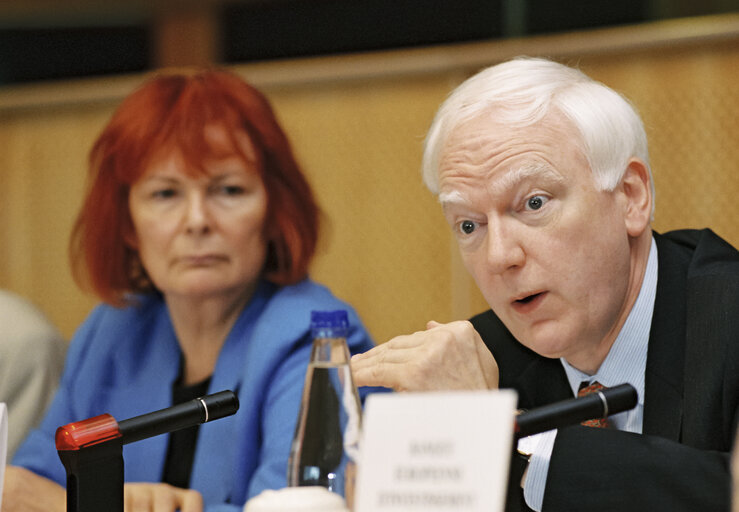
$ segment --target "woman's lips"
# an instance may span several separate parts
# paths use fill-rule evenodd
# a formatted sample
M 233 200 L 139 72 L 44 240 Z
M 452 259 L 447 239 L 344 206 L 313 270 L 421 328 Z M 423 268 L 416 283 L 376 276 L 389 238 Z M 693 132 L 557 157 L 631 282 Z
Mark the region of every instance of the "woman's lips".
M 225 258 L 221 256 L 212 254 L 208 254 L 206 255 L 196 255 L 183 257 L 181 260 L 185 265 L 198 267 L 201 266 L 208 266 L 219 262 L 224 260 Z

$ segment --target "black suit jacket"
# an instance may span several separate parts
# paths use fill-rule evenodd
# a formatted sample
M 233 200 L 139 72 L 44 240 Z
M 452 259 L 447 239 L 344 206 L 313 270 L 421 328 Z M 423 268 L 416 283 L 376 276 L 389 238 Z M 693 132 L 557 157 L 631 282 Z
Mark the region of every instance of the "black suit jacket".
M 730 500 L 729 455 L 739 419 L 739 252 L 709 230 L 683 230 L 655 236 L 658 249 L 658 283 L 648 349 L 645 385 L 643 435 L 577 426 L 560 429 L 554 446 L 544 495 L 543 510 L 568 512 L 587 511 L 728 511 Z M 488 311 L 473 318 L 472 322 L 495 357 L 500 369 L 500 386 L 518 390 L 520 407 L 528 409 L 571 397 L 572 393 L 560 361 L 544 358 L 520 345 L 492 312 Z M 528 510 L 520 496 L 509 493 L 508 510 Z M 520 481 L 521 475 L 513 471 L 512 482 Z

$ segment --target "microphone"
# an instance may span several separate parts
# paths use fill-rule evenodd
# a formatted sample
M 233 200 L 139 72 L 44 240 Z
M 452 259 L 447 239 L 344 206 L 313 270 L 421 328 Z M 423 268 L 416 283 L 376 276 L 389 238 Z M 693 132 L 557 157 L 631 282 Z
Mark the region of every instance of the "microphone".
M 638 396 L 635 388 L 629 384 L 622 384 L 611 388 L 606 388 L 586 396 L 564 400 L 523 412 L 517 416 L 514 434 L 517 439 L 550 430 L 579 423 L 592 418 L 601 418 L 632 409 L 637 403 Z
M 59 427 L 56 432 L 56 450 L 67 451 L 74 451 L 116 439 L 122 445 L 215 420 L 234 414 L 239 408 L 238 398 L 233 391 L 225 390 L 160 410 L 117 422 L 111 414 L 105 414 Z
M 118 425 L 122 444 L 126 444 L 222 418 L 234 414 L 239 408 L 238 398 L 233 391 L 226 390 L 189 401 L 168 408 L 120 421 Z
M 122 453 L 122 445 L 233 415 L 239 408 L 238 398 L 234 392 L 227 390 L 199 398 L 164 409 L 118 422 L 108 413 L 58 427 L 56 434 L 56 448 L 67 475 L 67 511 L 72 512 L 124 512 L 124 463 Z

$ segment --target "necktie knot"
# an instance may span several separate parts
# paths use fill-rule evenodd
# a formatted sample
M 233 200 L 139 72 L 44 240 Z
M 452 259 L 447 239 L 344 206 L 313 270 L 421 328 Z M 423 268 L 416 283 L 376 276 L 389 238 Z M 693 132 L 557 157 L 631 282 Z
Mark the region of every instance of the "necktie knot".
M 590 384 L 586 381 L 583 381 L 580 386 L 578 392 L 578 397 L 580 397 L 595 393 L 605 388 L 606 387 L 596 381 Z M 581 425 L 598 428 L 608 428 L 609 424 L 607 418 L 590 419 L 582 422 Z

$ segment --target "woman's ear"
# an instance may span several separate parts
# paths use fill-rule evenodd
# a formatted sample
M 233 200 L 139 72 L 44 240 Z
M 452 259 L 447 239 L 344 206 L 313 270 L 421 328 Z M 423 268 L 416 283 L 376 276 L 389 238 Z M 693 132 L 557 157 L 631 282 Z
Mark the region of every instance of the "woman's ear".
M 138 238 L 134 229 L 130 221 L 124 224 L 123 229 L 122 237 L 125 245 L 131 249 L 138 250 Z
M 647 164 L 638 158 L 632 158 L 628 163 L 623 177 L 619 185 L 624 201 L 624 219 L 628 234 L 633 237 L 638 237 L 650 226 L 652 214 L 653 197 L 652 193 L 651 178 Z

